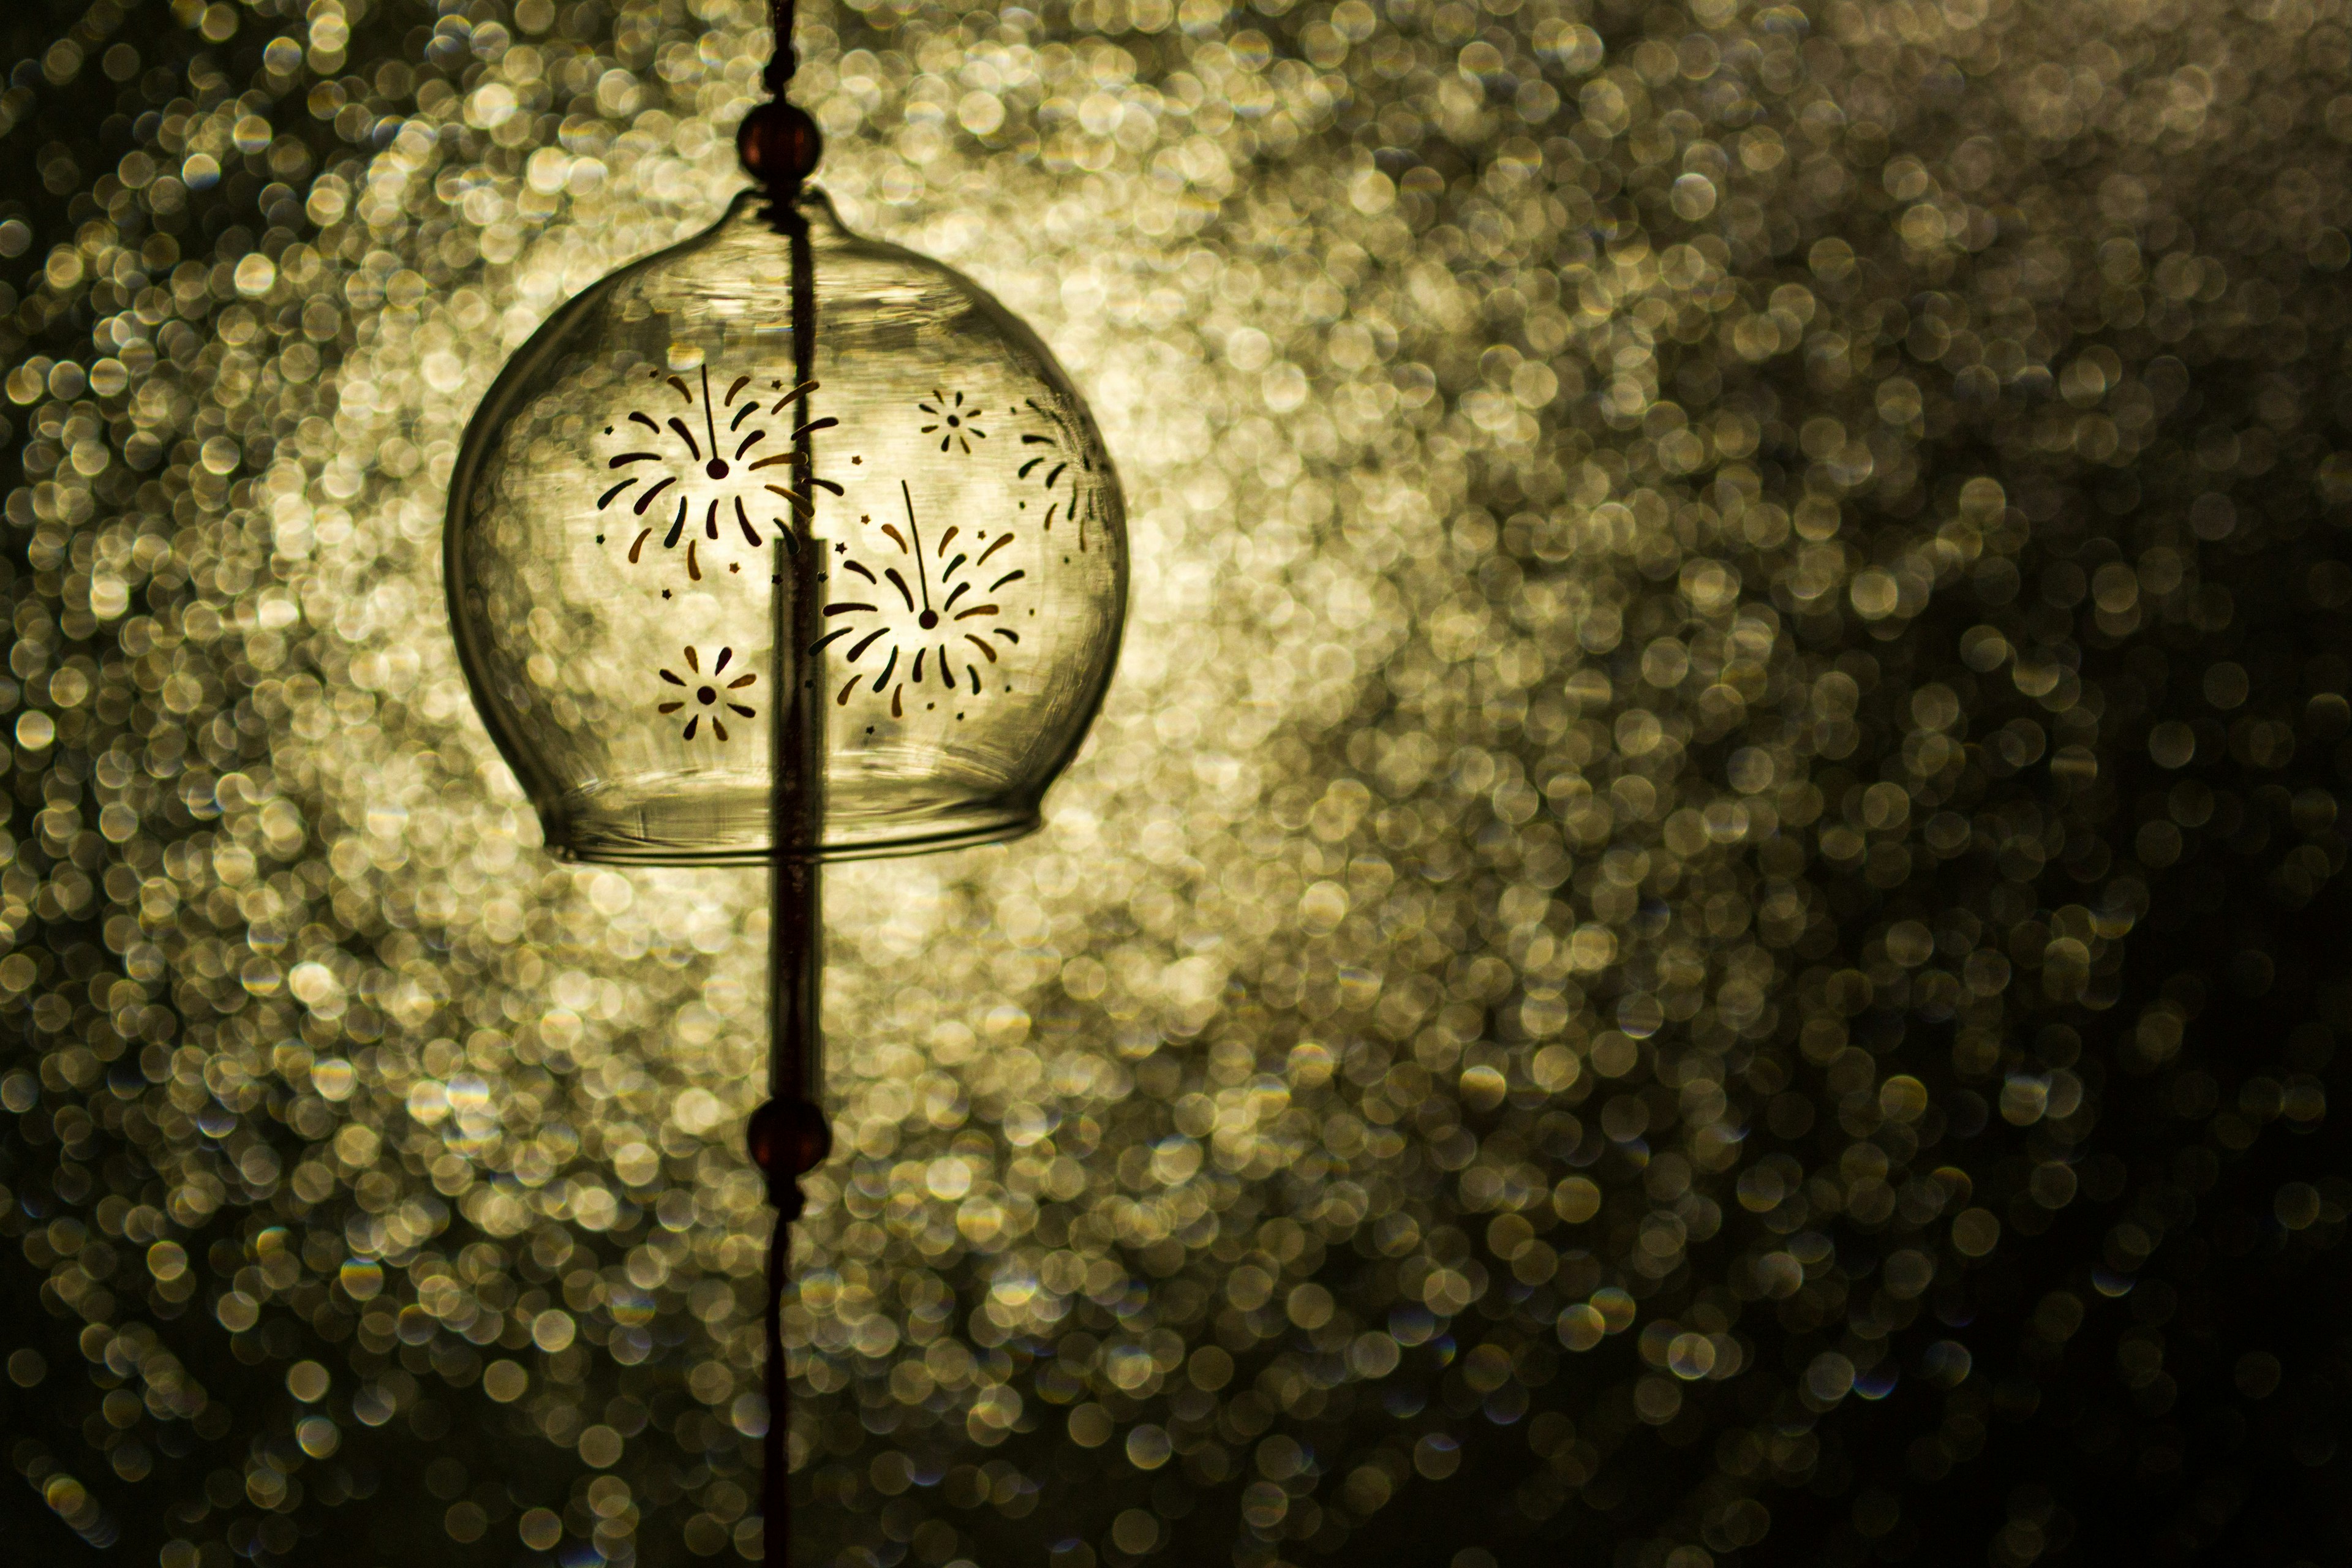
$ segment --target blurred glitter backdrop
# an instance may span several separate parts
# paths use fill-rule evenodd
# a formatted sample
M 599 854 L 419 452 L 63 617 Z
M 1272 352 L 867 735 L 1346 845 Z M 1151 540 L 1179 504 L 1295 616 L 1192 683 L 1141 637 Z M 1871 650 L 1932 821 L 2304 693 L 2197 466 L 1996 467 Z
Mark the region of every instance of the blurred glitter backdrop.
M 1129 488 L 1136 576 L 1125 661 L 1096 737 L 1026 842 L 838 873 L 829 908 L 835 1159 L 812 1179 L 788 1325 L 803 1557 L 826 1568 L 1191 1568 L 2345 1562 L 2347 1151 L 2328 1107 L 2352 1011 L 2338 795 L 2348 778 L 2352 43 L 2343 0 L 1679 0 L 847 1 L 803 6 L 798 97 L 827 132 L 823 181 L 853 225 L 961 267 L 1040 328 L 1092 401 Z M 27 1563 L 675 1564 L 754 1555 L 762 1193 L 740 1148 L 764 1046 L 760 878 L 558 866 L 469 707 L 440 607 L 438 529 L 457 435 L 502 360 L 572 291 L 717 216 L 768 46 L 749 0 L 10 0 L 0 118 L 9 833 L 0 852 L 0 1518 Z

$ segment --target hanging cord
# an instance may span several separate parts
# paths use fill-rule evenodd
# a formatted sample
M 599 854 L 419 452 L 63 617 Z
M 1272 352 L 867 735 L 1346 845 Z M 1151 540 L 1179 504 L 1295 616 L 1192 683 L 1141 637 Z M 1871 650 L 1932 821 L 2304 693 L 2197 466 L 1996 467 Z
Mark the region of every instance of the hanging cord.
M 789 1280 L 791 1226 L 803 1208 L 799 1179 L 826 1158 L 831 1129 L 814 1094 L 821 1066 L 821 875 L 814 855 L 823 833 L 824 713 L 797 657 L 818 637 L 817 550 L 810 499 L 814 421 L 804 403 L 795 437 L 796 518 L 775 544 L 772 621 L 777 709 L 772 735 L 770 1007 L 770 1099 L 750 1118 L 747 1152 L 763 1174 L 775 1217 L 767 1262 L 764 1385 L 770 1419 L 762 1442 L 761 1515 L 766 1568 L 788 1568 L 790 1554 L 789 1377 L 782 1331 L 784 1289 Z M 795 206 L 802 181 L 818 161 L 822 142 L 813 120 L 782 99 L 796 63 L 791 45 L 793 0 L 772 0 L 775 43 L 764 80 L 775 98 L 747 115 L 737 139 L 742 164 L 769 191 L 772 220 L 791 245 L 791 309 L 795 384 L 814 392 L 815 300 L 807 224 Z
M 745 171 L 764 184 L 781 211 L 788 210 L 804 177 L 814 169 L 822 154 L 822 137 L 813 119 L 784 99 L 798 62 L 792 43 L 795 0 L 771 0 L 774 41 L 772 56 L 762 76 L 772 100 L 751 110 L 738 130 L 739 158 Z
M 790 1228 L 803 1205 L 797 1178 L 822 1162 L 830 1149 L 829 1127 L 807 1089 L 818 1059 L 817 1003 L 821 982 L 819 868 L 814 860 L 791 858 L 779 849 L 772 865 L 771 1005 L 772 1046 L 770 1069 L 772 1099 L 755 1112 L 747 1130 L 751 1156 L 766 1177 L 768 1198 L 775 1215 L 767 1260 L 764 1385 L 770 1417 L 762 1441 L 761 1519 L 766 1568 L 788 1568 L 790 1551 L 789 1377 L 782 1331 L 784 1290 L 789 1281 Z

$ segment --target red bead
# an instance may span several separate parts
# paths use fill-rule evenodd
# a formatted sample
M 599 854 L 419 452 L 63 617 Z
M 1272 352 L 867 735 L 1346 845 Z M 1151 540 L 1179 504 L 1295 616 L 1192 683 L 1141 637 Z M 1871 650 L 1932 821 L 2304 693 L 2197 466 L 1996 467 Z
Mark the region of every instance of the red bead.
M 754 108 L 739 127 L 739 157 L 745 171 L 772 189 L 793 186 L 814 170 L 822 155 L 822 137 L 815 124 L 804 111 L 788 102 L 772 101 Z
M 830 1127 L 821 1110 L 804 1101 L 785 1102 L 771 1100 L 754 1111 L 747 1126 L 747 1148 L 753 1163 L 772 1178 L 800 1176 L 815 1167 L 828 1155 L 831 1144 Z

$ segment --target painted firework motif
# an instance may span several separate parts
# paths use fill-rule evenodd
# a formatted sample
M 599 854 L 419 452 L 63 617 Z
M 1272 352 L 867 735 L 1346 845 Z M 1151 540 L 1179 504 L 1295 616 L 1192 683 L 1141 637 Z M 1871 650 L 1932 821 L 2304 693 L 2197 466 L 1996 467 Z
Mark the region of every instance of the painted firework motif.
M 838 423 L 830 417 L 783 423 L 789 410 L 803 417 L 815 381 L 790 386 L 776 379 L 759 389 L 749 374 L 721 378 L 707 364 L 684 373 L 650 370 L 644 379 L 648 402 L 604 432 L 621 448 L 602 458 L 613 483 L 598 498 L 597 511 L 626 523 L 626 562 L 633 567 L 646 563 L 649 542 L 674 552 L 683 544 L 688 581 L 699 582 L 716 564 L 708 556 L 729 545 L 757 552 L 779 539 L 796 552 L 796 537 L 784 511 L 809 515 L 808 486 L 840 493 L 839 487 L 812 475 L 799 485 L 802 437 Z M 655 710 L 667 719 L 686 715 L 678 738 L 689 743 L 705 735 L 721 744 L 730 739 L 728 716 L 752 720 L 758 712 L 745 699 L 759 675 L 736 667 L 732 647 L 721 647 L 707 672 L 696 647 L 682 648 L 682 668 L 658 668 Z M 727 573 L 741 573 L 741 561 L 729 561 Z M 599 532 L 600 545 L 616 536 Z
M 1031 398 L 1025 406 L 1048 426 L 1048 433 L 1024 432 L 1017 478 L 1037 485 L 1046 495 L 1046 510 L 1042 529 L 1050 535 L 1055 521 L 1076 521 L 1078 552 L 1083 554 L 1088 547 L 1088 525 L 1097 521 L 1100 488 L 1096 481 L 1093 451 L 1074 420 L 1058 409 L 1047 409 Z
M 833 696 L 845 708 L 864 694 L 894 719 L 964 703 L 1006 687 L 1003 665 L 1022 643 L 1013 606 L 1031 572 L 1016 546 L 1025 534 L 1049 549 L 1057 523 L 1078 552 L 1088 550 L 1100 485 L 1092 447 L 1068 415 L 1034 400 L 1004 413 L 1021 432 L 1011 452 L 1018 494 L 1013 516 L 987 527 L 922 517 L 908 479 L 899 478 L 882 518 L 862 514 L 853 537 L 833 540 L 824 633 L 807 651 L 828 650 L 847 671 Z M 604 459 L 615 480 L 599 500 L 599 510 L 634 522 L 625 558 L 638 565 L 651 542 L 683 553 L 689 581 L 702 580 L 708 550 L 734 542 L 758 550 L 775 539 L 797 548 L 785 510 L 808 517 L 811 489 L 843 496 L 841 486 L 799 469 L 802 438 L 838 421 L 809 417 L 785 426 L 788 410 L 803 416 L 815 383 L 753 390 L 754 376 L 719 377 L 707 365 L 687 373 L 649 372 L 646 379 L 652 404 L 607 431 L 626 447 Z M 721 682 L 734 652 L 723 647 L 707 675 L 691 647 L 683 650 L 684 671 L 663 667 L 656 710 L 665 717 L 685 716 L 680 740 L 729 740 L 726 714 L 757 716 L 738 696 L 757 679 L 747 673 Z M 955 457 L 979 457 L 990 437 L 964 393 L 936 391 L 916 404 L 919 434 Z
M 927 705 L 983 694 L 989 676 L 1021 638 L 1009 626 L 1001 595 L 1028 576 L 1009 556 L 1019 531 L 934 523 L 928 535 L 905 479 L 898 485 L 902 519 L 860 520 L 871 531 L 860 554 L 851 554 L 848 542 L 837 543 L 832 598 L 823 608 L 830 628 L 809 651 L 841 644 L 838 656 L 853 671 L 835 694 L 836 704 L 846 707 L 863 686 L 874 697 L 888 691 L 890 717 L 905 718 L 909 700 Z
M 661 681 L 685 694 L 659 701 L 656 711 L 667 717 L 690 709 L 680 739 L 692 742 L 706 718 L 714 739 L 722 744 L 730 738 L 723 718 L 728 711 L 745 719 L 757 717 L 755 709 L 731 694 L 744 691 L 757 683 L 757 673 L 746 671 L 730 679 L 725 675 L 733 658 L 732 647 L 721 647 L 708 674 L 703 671 L 698 649 L 689 644 L 681 650 L 686 676 L 664 667 L 657 671 Z
M 808 515 L 809 502 L 793 481 L 799 462 L 797 445 L 803 436 L 837 424 L 831 418 L 806 420 L 780 436 L 769 424 L 819 388 L 814 381 L 788 388 L 779 380 L 753 391 L 754 376 L 740 374 L 717 384 L 707 363 L 687 374 L 651 370 L 646 377 L 649 406 L 633 409 L 623 423 L 604 430 L 625 447 L 604 460 L 614 482 L 599 497 L 596 511 L 624 521 L 630 540 L 625 557 L 632 566 L 641 564 L 649 541 L 670 552 L 684 544 L 688 581 L 702 580 L 705 551 L 735 538 L 754 550 L 781 536 L 790 547 L 793 533 L 779 508 Z M 810 475 L 807 483 L 839 495 L 839 486 Z
M 932 421 L 921 426 L 920 433 L 927 437 L 937 435 L 940 440 L 939 450 L 945 454 L 953 447 L 969 456 L 973 450 L 971 441 L 986 439 L 986 431 L 977 425 L 978 407 L 967 407 L 963 392 L 946 395 L 935 390 L 931 400 L 917 405 Z

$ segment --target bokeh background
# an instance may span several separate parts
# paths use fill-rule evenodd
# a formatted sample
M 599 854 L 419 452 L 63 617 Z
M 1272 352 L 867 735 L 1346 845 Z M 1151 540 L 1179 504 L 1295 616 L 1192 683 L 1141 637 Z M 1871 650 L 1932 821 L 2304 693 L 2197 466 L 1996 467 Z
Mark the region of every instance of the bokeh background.
M 1128 482 L 1137 574 L 1127 657 L 1094 742 L 1028 842 L 842 872 L 830 882 L 833 1162 L 812 1180 L 789 1321 L 803 1560 L 844 1568 L 1576 1564 L 2328 1563 L 2346 1559 L 2345 1146 L 2330 1105 L 2352 1009 L 2338 793 L 2347 781 L 2352 42 L 2341 0 L 1562 4 L 1558 0 L 1051 0 L 1036 8 L 870 0 L 804 7 L 797 95 L 830 138 L 823 178 L 853 224 L 963 267 L 1041 329 L 1089 395 Z M 762 1207 L 739 1148 L 763 1050 L 759 879 L 558 867 L 469 708 L 441 616 L 438 525 L 457 434 L 502 359 L 571 291 L 717 216 L 767 47 L 755 5 L 714 0 L 13 0 L 0 17 L 0 272 L 10 816 L 0 879 L 0 1509 L 13 1560 L 135 1563 L 672 1564 L 753 1555 Z

